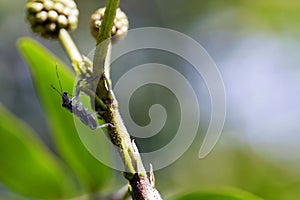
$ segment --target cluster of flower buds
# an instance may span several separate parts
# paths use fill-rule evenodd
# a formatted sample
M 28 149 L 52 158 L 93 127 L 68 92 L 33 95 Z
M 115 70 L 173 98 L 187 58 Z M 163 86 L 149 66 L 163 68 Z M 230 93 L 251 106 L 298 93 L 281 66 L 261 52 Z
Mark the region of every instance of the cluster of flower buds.
M 26 5 L 26 12 L 27 18 L 31 25 L 33 32 L 37 33 L 46 38 L 54 38 L 58 37 L 59 31 L 62 27 L 63 28 L 69 31 L 74 30 L 77 26 L 78 22 L 78 18 L 79 12 L 75 3 L 74 0 L 30 0 Z
M 114 20 L 114 23 L 112 29 L 112 41 L 114 42 L 119 40 L 126 36 L 128 29 L 129 24 L 128 19 L 125 13 L 119 8 L 118 8 L 116 12 L 116 16 Z M 97 38 L 99 31 L 100 28 L 101 30 L 101 26 L 103 19 L 105 11 L 105 6 L 104 8 L 100 8 L 94 12 L 91 17 L 91 32 L 94 37 Z

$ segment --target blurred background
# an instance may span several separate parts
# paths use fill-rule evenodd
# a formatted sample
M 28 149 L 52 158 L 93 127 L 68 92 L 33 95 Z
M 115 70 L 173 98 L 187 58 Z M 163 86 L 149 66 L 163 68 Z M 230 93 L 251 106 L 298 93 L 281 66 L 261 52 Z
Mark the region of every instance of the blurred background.
M 121 2 L 121 9 L 127 13 L 130 23 L 130 29 L 151 26 L 168 28 L 184 33 L 197 41 L 206 49 L 217 65 L 223 78 L 227 95 L 227 116 L 223 133 L 216 147 L 206 158 L 199 160 L 198 153 L 210 116 L 210 101 L 208 91 L 201 77 L 194 77 L 185 62 L 164 52 L 147 50 L 130 54 L 116 62 L 116 66 L 124 66 L 122 71 L 113 70 L 121 68 L 112 66 L 112 80 L 117 81 L 123 73 L 136 65 L 151 62 L 167 63 L 171 66 L 186 67 L 181 72 L 190 80 L 193 87 L 197 88 L 201 111 L 199 134 L 190 148 L 177 162 L 166 168 L 156 172 L 157 186 L 164 196 L 169 196 L 180 191 L 191 191 L 196 189 L 215 188 L 222 186 L 242 188 L 266 199 L 279 200 L 299 199 L 300 193 L 300 86 L 300 57 L 298 53 L 300 49 L 300 0 L 263 0 L 259 1 L 247 0 L 210 1 L 196 0 L 166 0 L 162 1 L 132 0 Z M 47 123 L 32 84 L 29 71 L 16 48 L 17 39 L 24 36 L 35 38 L 70 65 L 67 57 L 58 41 L 47 41 L 31 33 L 24 18 L 25 1 L 16 1 L 0 0 L 0 25 L 1 29 L 0 58 L 0 102 L 33 127 L 45 143 L 52 149 L 51 135 L 46 127 Z M 131 117 L 140 125 L 149 124 L 148 108 L 154 103 L 162 103 L 168 114 L 168 119 L 163 129 L 155 136 L 146 140 L 136 139 L 143 152 L 159 148 L 171 140 L 179 122 L 178 103 L 173 95 L 167 90 L 156 85 L 150 85 L 139 90 L 133 95 L 130 110 L 132 116 L 123 116 L 125 123 Z M 76 1 L 80 10 L 79 28 L 71 34 L 82 53 L 87 55 L 94 46 L 95 42 L 89 31 L 89 16 L 99 7 L 105 5 L 105 1 L 87 0 Z M 121 186 L 126 182 L 117 171 L 115 186 Z M 9 194 L 0 184 L 2 194 Z

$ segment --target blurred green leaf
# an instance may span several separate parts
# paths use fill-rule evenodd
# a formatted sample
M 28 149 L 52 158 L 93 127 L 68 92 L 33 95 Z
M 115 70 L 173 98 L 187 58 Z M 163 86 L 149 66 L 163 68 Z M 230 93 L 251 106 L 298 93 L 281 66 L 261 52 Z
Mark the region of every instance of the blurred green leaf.
M 218 23 L 213 26 L 219 29 L 233 29 L 237 31 L 246 31 L 246 33 L 250 33 L 254 31 L 266 32 L 282 32 L 298 34 L 300 33 L 300 28 L 298 24 L 300 16 L 300 0 L 265 0 L 261 1 L 245 0 L 234 0 L 218 1 L 216 0 L 210 1 L 188 0 L 188 3 L 184 3 L 180 0 L 175 0 L 171 1 L 156 1 L 160 9 L 167 8 L 171 3 L 173 7 L 179 9 L 171 9 L 166 12 L 161 13 L 165 23 L 171 24 L 176 27 L 185 26 L 195 26 L 195 23 L 199 23 L 199 21 L 204 20 L 203 23 L 206 23 L 205 20 L 210 20 L 214 21 L 207 24 L 209 26 Z M 178 18 L 178 16 L 183 16 L 182 18 Z M 214 19 L 215 15 L 218 18 Z M 210 29 L 212 28 L 206 27 Z
M 256 1 L 246 0 L 239 3 L 241 5 L 237 5 L 236 0 L 232 5 L 234 8 L 236 5 L 237 13 L 240 17 L 240 23 L 246 26 L 251 26 L 255 28 L 259 28 L 262 30 L 283 31 L 286 32 L 294 32 L 299 33 L 300 30 L 298 24 L 298 20 L 300 16 L 300 11 L 299 13 L 300 5 L 300 0 L 272 0 Z
M 110 169 L 97 160 L 90 154 L 82 143 L 75 127 L 73 117 L 71 113 L 61 106 L 62 102 L 61 97 L 57 92 L 50 87 L 51 84 L 60 90 L 59 81 L 56 75 L 56 63 L 58 66 L 58 71 L 63 90 L 71 94 L 74 83 L 74 76 L 60 60 L 36 42 L 28 38 L 21 38 L 18 43 L 19 50 L 29 66 L 36 91 L 49 121 L 50 127 L 53 133 L 55 142 L 59 152 L 66 162 L 75 173 L 82 186 L 90 192 L 97 191 L 104 186 L 110 175 Z M 98 140 L 98 148 L 100 148 L 103 155 L 109 156 L 106 140 Z
M 0 178 L 0 182 L 15 192 L 28 196 L 51 199 L 56 198 L 69 197 L 74 194 L 75 188 L 55 158 L 34 135 L 33 130 L 20 120 L 15 117 L 0 104 Z
M 252 194 L 238 189 L 219 189 L 221 190 L 209 191 L 202 191 L 190 193 L 188 194 L 180 195 L 174 198 L 170 198 L 173 200 L 263 200 L 263 199 Z

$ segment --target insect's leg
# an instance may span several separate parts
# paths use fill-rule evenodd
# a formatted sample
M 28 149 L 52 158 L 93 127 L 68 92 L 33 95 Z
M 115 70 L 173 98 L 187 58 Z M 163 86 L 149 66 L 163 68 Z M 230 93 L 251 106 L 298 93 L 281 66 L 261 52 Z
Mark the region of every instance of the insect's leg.
M 93 79 L 93 80 L 96 78 L 89 77 L 89 78 L 85 78 L 78 80 L 77 84 L 76 85 L 76 98 L 78 98 L 80 93 L 82 89 L 86 87 L 87 84 L 91 82 L 91 80 L 89 79 Z M 82 85 L 80 84 L 83 82 L 86 81 L 86 84 Z
M 89 77 L 81 79 L 77 82 L 76 87 L 76 98 L 78 98 L 80 93 L 81 92 L 83 88 L 87 87 L 87 85 L 96 79 L 98 78 L 96 77 Z M 85 80 L 86 84 L 82 85 L 81 86 L 82 81 L 83 83 Z
M 82 81 L 83 83 L 83 81 L 87 79 L 85 78 L 83 79 L 81 79 L 77 82 L 76 87 L 76 91 L 75 98 L 78 99 L 79 97 L 79 95 L 83 87 L 83 86 L 80 85 Z
M 97 128 L 96 129 L 108 127 L 112 128 L 116 128 L 115 127 L 113 124 L 109 123 L 104 123 L 104 124 L 97 126 Z
M 115 128 L 115 126 L 113 124 L 109 123 L 105 123 L 101 125 L 96 126 L 96 127 L 92 125 L 94 123 L 90 124 L 94 127 L 93 128 L 90 126 L 93 130 L 101 128 L 108 127 Z M 94 113 L 90 113 L 88 116 L 88 118 L 90 117 L 93 119 L 90 119 L 90 122 L 95 121 L 96 123 L 96 116 L 94 116 L 100 112 L 92 112 Z

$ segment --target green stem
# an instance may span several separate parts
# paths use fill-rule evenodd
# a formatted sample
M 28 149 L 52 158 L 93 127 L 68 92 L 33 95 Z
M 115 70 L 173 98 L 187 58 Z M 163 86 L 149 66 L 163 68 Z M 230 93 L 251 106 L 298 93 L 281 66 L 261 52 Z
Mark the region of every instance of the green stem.
M 119 6 L 119 0 L 108 0 L 103 20 L 100 31 L 97 38 L 97 45 L 110 38 L 111 36 L 112 29 L 114 20 L 116 15 L 116 11 Z
M 100 76 L 105 70 L 105 61 L 107 58 L 107 56 L 109 48 L 112 29 L 114 21 L 116 15 L 116 11 L 119 5 L 120 0 L 108 0 L 107 3 L 102 23 L 97 39 L 96 48 L 94 57 L 93 70 L 94 75 L 96 75 Z
M 123 161 L 125 169 L 124 176 L 129 182 L 131 194 L 133 199 L 140 200 L 152 199 L 161 200 L 160 194 L 158 192 L 154 187 L 154 185 L 147 176 L 138 150 L 133 141 L 132 141 L 120 115 L 118 108 L 118 103 L 111 89 L 111 84 L 109 70 L 110 72 L 110 61 L 111 41 L 110 43 L 111 32 L 116 14 L 117 9 L 119 5 L 119 0 L 108 0 L 103 20 L 97 39 L 97 44 L 94 57 L 93 70 L 90 69 L 90 63 L 86 61 L 80 53 L 68 32 L 64 29 L 61 29 L 59 33 L 59 38 L 71 61 L 76 75 L 80 77 L 88 77 L 92 76 L 100 78 L 96 86 L 96 95 L 91 94 L 89 89 L 85 91 L 91 98 L 94 98 L 95 106 L 95 110 L 100 111 L 98 117 L 108 123 L 112 124 L 114 126 L 109 127 L 107 131 L 112 143 L 115 145 Z
M 83 59 L 80 53 L 70 35 L 67 30 L 63 29 L 60 29 L 59 34 L 59 39 L 61 43 L 65 49 L 71 61 L 73 67 L 76 74 L 76 76 L 80 76 L 82 73 L 81 65 L 82 67 L 83 65 Z
M 133 199 L 140 200 L 152 199 L 155 200 L 161 200 L 159 192 L 154 188 L 154 184 L 150 181 L 146 173 L 137 148 L 133 141 L 132 141 L 128 132 L 124 124 L 118 109 L 118 103 L 111 89 L 111 82 L 109 78 L 110 64 L 110 51 L 111 41 L 110 43 L 111 32 L 117 9 L 119 4 L 119 0 L 108 0 L 103 20 L 97 39 L 97 44 L 94 57 L 93 68 L 93 76 L 99 77 L 99 81 L 96 86 L 96 95 L 107 107 L 104 113 L 99 113 L 101 119 L 113 125 L 112 127 L 108 127 L 107 132 L 111 141 L 115 146 L 122 158 L 125 170 L 124 175 L 129 182 Z M 98 105 L 96 100 L 95 105 L 96 111 L 101 109 L 101 105 Z

